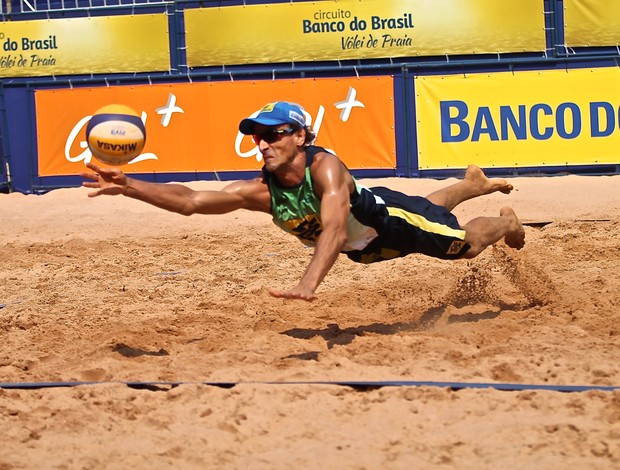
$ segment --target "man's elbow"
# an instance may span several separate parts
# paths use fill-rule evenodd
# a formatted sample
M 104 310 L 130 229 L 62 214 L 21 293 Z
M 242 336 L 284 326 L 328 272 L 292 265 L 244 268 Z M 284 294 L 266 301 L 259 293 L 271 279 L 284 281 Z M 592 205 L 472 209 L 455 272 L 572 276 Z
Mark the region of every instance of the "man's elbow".
M 189 204 L 185 204 L 178 209 L 177 212 L 182 215 L 185 216 L 190 216 L 196 213 L 197 212 L 196 207 L 192 204 L 187 203 Z
M 186 216 L 190 216 L 196 214 L 200 212 L 200 207 L 201 202 L 198 196 L 198 192 L 192 192 L 190 196 L 183 199 L 177 208 L 176 212 L 182 215 Z

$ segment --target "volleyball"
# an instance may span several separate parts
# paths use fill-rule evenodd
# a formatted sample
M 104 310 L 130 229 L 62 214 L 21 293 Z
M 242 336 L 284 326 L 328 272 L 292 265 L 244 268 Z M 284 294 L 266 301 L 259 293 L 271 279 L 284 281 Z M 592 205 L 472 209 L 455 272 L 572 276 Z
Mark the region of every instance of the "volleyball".
M 117 104 L 111 104 L 98 109 L 91 118 L 86 127 L 86 139 L 88 147 L 95 158 L 103 163 L 111 165 L 122 165 L 128 163 L 142 152 L 146 139 L 146 130 L 139 114 L 129 106 Z

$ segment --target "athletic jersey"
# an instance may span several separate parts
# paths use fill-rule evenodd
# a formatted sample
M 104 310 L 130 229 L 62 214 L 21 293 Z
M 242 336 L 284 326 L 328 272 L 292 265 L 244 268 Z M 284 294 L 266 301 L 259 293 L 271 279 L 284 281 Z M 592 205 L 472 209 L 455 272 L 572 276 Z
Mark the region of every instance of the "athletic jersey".
M 272 174 L 263 169 L 263 175 L 268 185 L 271 197 L 271 213 L 275 224 L 283 230 L 295 236 L 307 246 L 315 246 L 319 236 L 323 230 L 321 220 L 320 211 L 321 201 L 314 191 L 311 175 L 310 168 L 316 154 L 320 152 L 327 152 L 324 148 L 316 146 L 307 146 L 306 151 L 306 161 L 305 176 L 301 183 L 293 187 L 283 187 Z M 347 241 L 342 251 L 360 250 L 364 248 L 377 236 L 377 232 L 372 228 L 362 224 L 350 211 L 347 222 Z M 355 199 L 362 189 L 355 180 L 355 188 L 350 198 Z
M 384 187 L 364 188 L 353 179 L 356 187 L 350 196 L 350 209 L 347 222 L 347 241 L 342 250 L 353 262 L 370 263 L 406 256 L 413 253 L 420 253 L 442 259 L 458 259 L 471 247 L 465 241 L 465 233 L 455 216 L 444 207 L 433 204 L 427 198 L 406 195 Z M 307 246 L 315 246 L 322 229 L 320 210 L 321 202 L 314 190 L 310 170 L 315 154 L 327 150 L 316 146 L 308 146 L 306 150 L 306 165 L 304 181 L 294 187 L 283 187 L 272 174 L 263 169 L 263 174 L 271 195 L 271 211 L 274 223 L 285 231 L 297 237 Z

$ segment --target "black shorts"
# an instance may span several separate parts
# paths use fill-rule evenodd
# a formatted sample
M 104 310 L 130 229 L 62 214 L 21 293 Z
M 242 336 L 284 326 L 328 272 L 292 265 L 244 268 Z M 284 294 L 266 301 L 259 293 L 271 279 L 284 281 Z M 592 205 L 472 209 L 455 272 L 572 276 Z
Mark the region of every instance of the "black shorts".
M 352 200 L 351 211 L 360 222 L 373 227 L 379 235 L 362 250 L 349 251 L 345 253 L 351 260 L 362 263 L 370 263 L 418 253 L 441 259 L 459 259 L 471 246 L 465 242 L 465 232 L 454 215 L 445 208 L 434 204 L 425 198 L 417 196 L 411 196 L 383 187 L 370 188 L 371 194 L 365 189 L 356 201 Z M 379 202 L 371 195 L 380 197 Z

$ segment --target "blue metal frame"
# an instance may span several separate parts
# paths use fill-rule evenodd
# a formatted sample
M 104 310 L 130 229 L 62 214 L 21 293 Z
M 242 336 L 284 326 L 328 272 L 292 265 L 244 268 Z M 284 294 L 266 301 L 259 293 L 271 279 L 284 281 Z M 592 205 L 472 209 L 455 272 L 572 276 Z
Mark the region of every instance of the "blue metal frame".
M 417 146 L 415 137 L 416 133 L 416 125 L 415 106 L 410 106 L 414 101 L 414 82 L 407 67 L 402 67 L 401 72 L 394 76 L 394 100 L 396 148 L 396 167 L 394 176 L 401 177 L 407 177 L 418 176 L 418 157 Z
M 10 173 L 10 159 L 8 138 L 9 140 L 9 134 L 5 119 L 0 119 L 0 192 L 11 192 Z M 0 81 L 0 113 L 5 116 L 5 107 L 4 90 Z
M 33 148 L 36 136 L 36 127 L 34 123 L 34 110 L 33 89 L 29 86 L 16 88 L 3 88 L 4 108 L 3 128 L 7 131 L 3 138 L 7 147 L 6 154 L 9 159 L 9 166 L 11 174 L 10 189 L 22 192 L 30 192 L 32 185 L 32 176 L 34 171 L 35 157 L 36 153 Z

